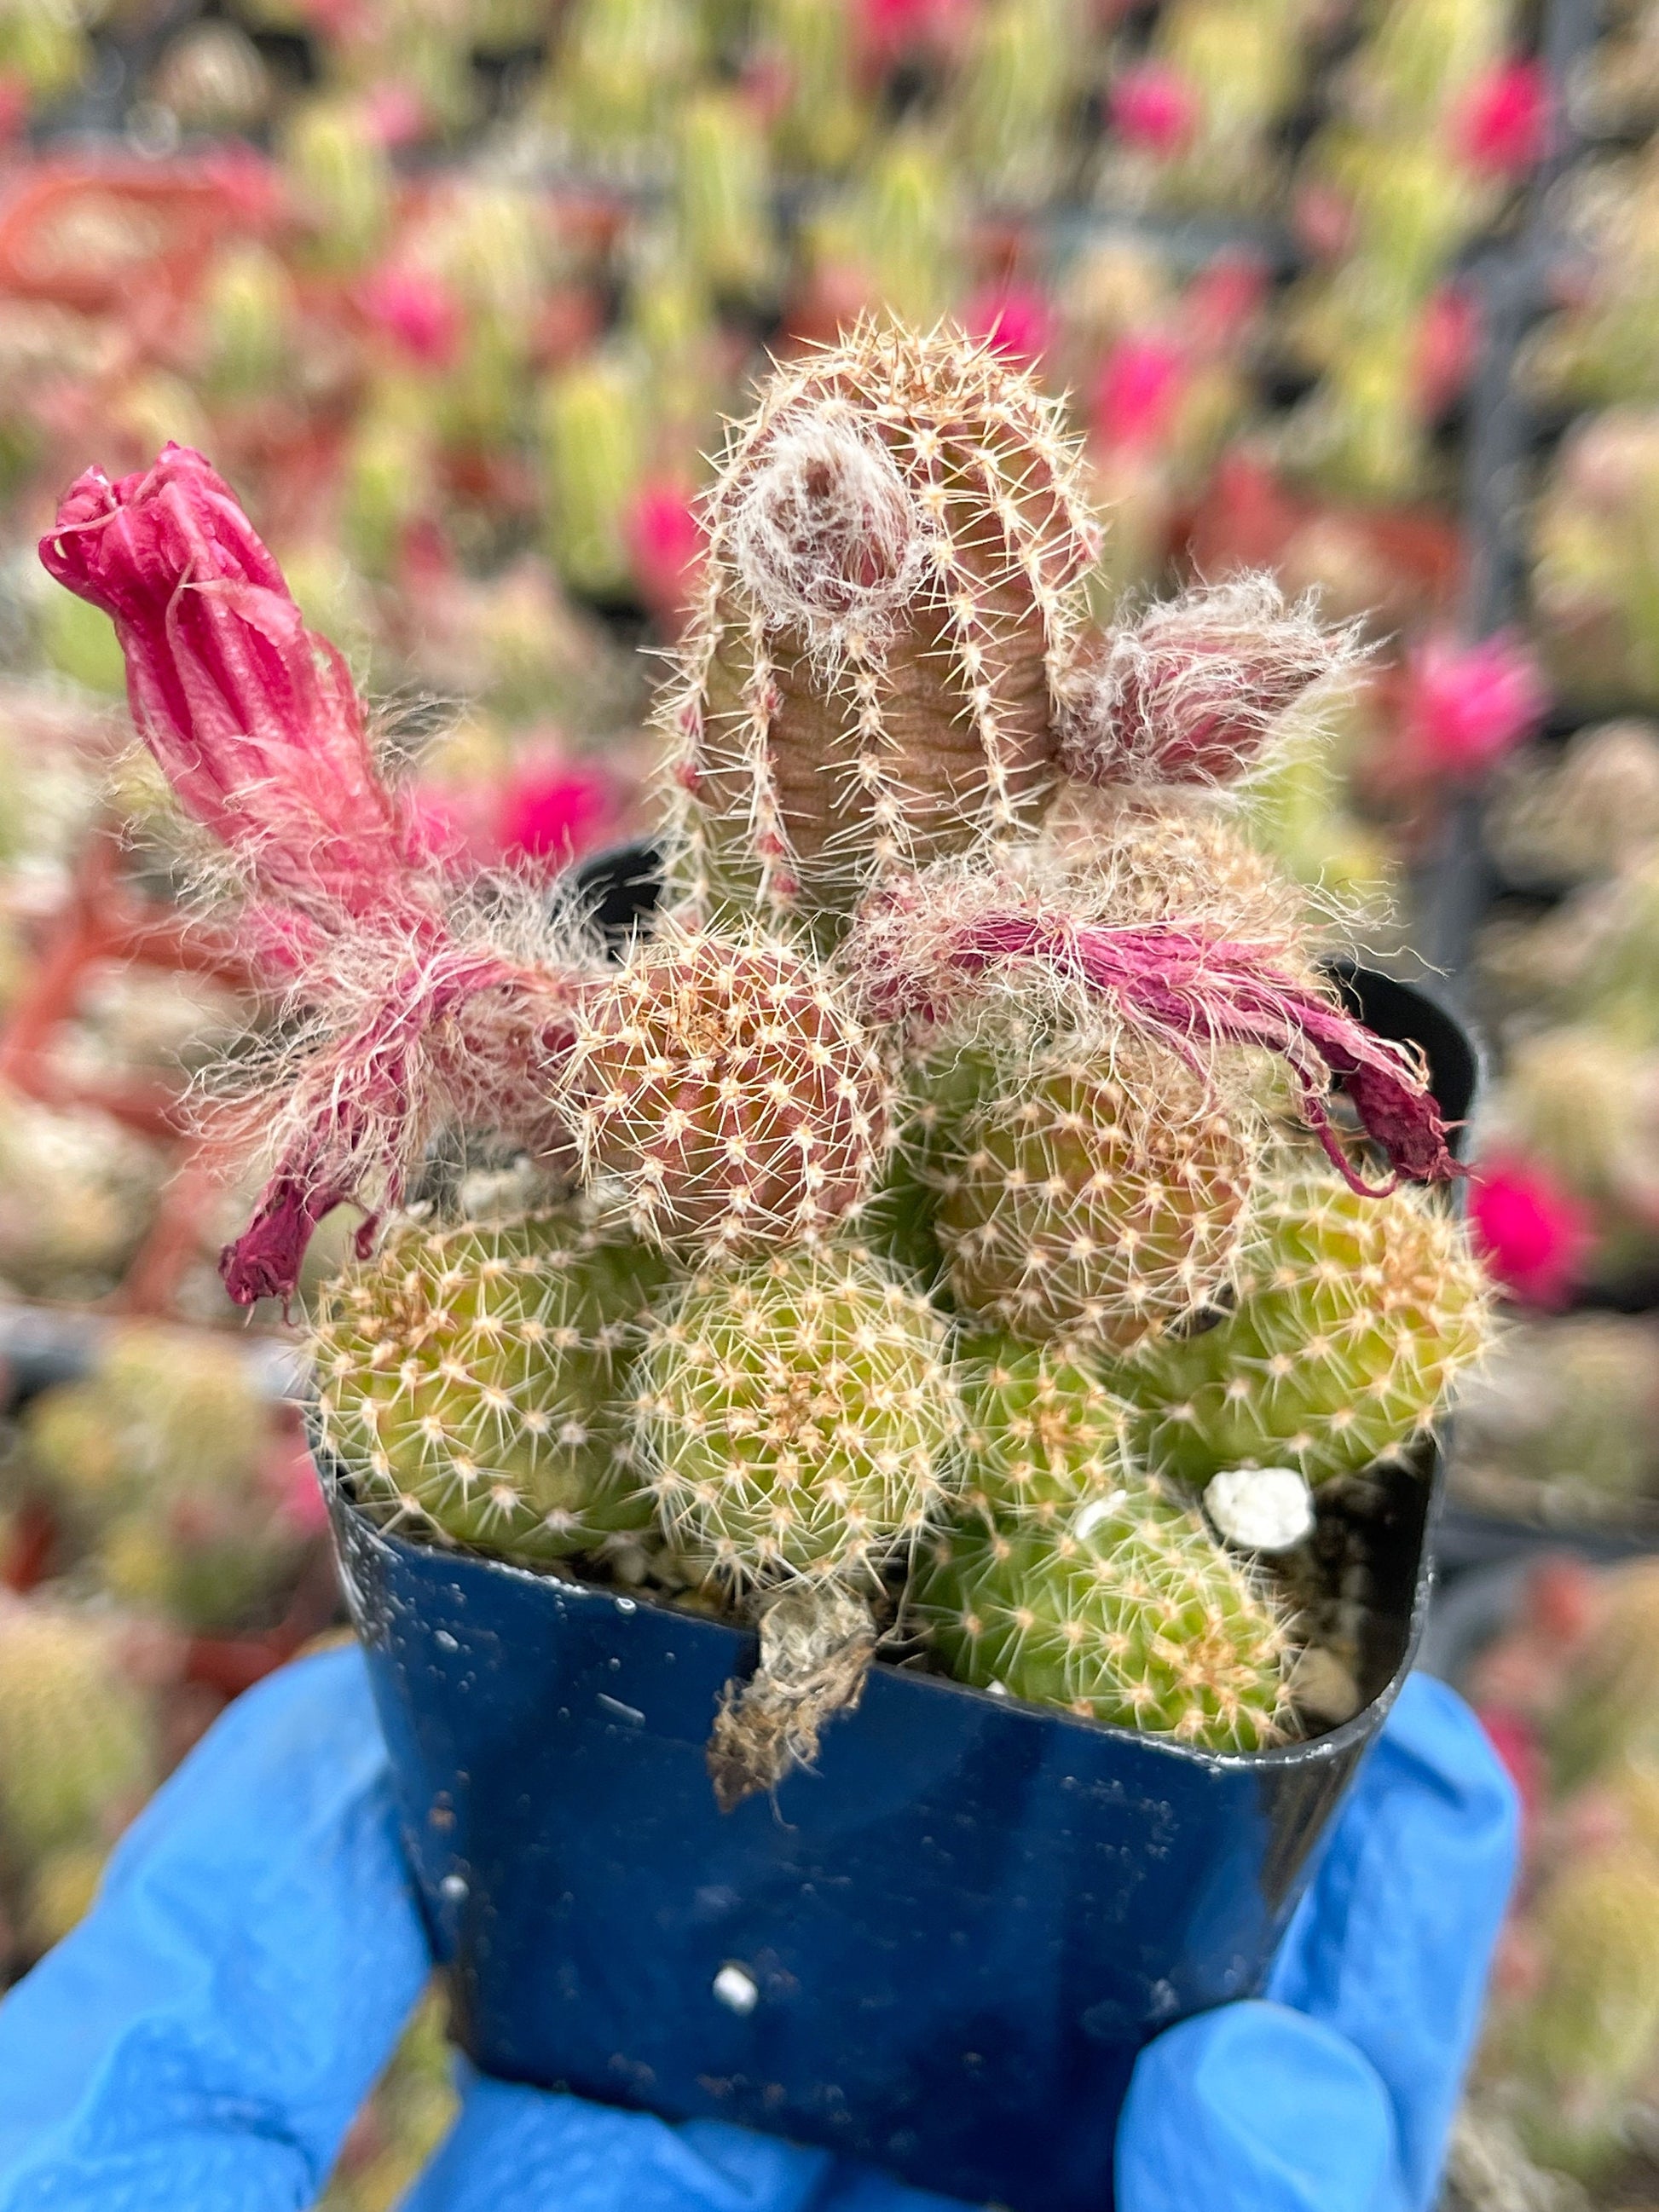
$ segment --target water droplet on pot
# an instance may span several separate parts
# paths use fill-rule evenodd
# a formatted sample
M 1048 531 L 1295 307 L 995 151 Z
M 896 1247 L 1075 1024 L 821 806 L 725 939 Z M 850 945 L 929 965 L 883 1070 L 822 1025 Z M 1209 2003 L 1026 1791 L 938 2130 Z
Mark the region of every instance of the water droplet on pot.
M 636 1600 L 627 1597 L 617 1597 L 615 1601 L 616 1611 L 620 1614 L 632 1614 L 639 1610 Z
M 469 1886 L 465 1877 L 455 1872 L 444 1876 L 440 1884 L 440 1893 L 447 1903 L 458 1903 L 467 1896 Z
M 717 2001 L 740 2016 L 745 2016 L 754 2010 L 759 2000 L 759 1988 L 753 1977 L 741 1966 L 729 1962 L 720 1968 L 714 1978 L 711 1990 Z
M 459 1650 L 458 1639 L 448 1632 L 441 1629 L 434 1632 L 434 1641 L 440 1648 L 447 1651 L 453 1652 Z

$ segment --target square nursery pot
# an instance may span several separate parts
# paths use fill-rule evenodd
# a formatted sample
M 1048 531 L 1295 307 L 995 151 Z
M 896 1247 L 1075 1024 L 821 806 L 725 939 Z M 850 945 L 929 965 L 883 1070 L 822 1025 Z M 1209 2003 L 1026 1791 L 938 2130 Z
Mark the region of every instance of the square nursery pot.
M 1259 1990 L 1330 1820 L 1411 1666 L 1425 1618 L 1440 1468 L 1432 1455 L 1393 1473 L 1368 1506 L 1322 1499 L 1321 1540 L 1334 1559 L 1363 1559 L 1370 1589 L 1361 1711 L 1319 1738 L 1249 1756 L 1215 1756 L 878 1663 L 858 1709 L 826 1729 L 817 1767 L 722 1815 L 716 1808 L 704 1753 L 722 1686 L 757 1666 L 756 1635 L 653 1600 L 414 1544 L 376 1528 L 323 1468 L 349 1607 L 366 1651 L 405 1838 L 463 2048 L 489 2074 L 677 2118 L 717 2118 L 869 2161 L 914 2185 L 1027 2212 L 1099 2212 L 1109 2203 L 1115 2120 L 1139 2049 L 1182 2015 Z M 1471 1047 L 1449 1016 L 1409 987 L 1363 971 L 1343 979 L 1375 1029 L 1423 1044 L 1446 1117 L 1467 1115 L 1477 1073 Z

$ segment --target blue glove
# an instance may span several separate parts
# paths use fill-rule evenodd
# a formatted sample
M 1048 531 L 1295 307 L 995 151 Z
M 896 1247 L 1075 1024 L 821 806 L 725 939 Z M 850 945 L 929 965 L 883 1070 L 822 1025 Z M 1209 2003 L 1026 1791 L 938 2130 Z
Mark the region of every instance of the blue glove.
M 428 1974 L 428 1955 L 400 1855 L 382 1753 L 360 1656 L 343 1650 L 295 1665 L 238 1701 L 123 1839 L 91 1916 L 0 2004 L 0 2212 L 287 2212 L 311 2203 Z M 1116 2183 L 1121 2212 L 1411 2212 L 1428 2205 L 1512 1869 L 1516 1826 L 1512 1794 L 1473 1719 L 1449 1690 L 1420 1677 L 1409 1683 L 1347 1802 L 1276 1966 L 1269 2000 L 1224 2007 L 1172 2028 L 1142 2054 L 1120 2130 Z M 468 2076 L 460 2118 L 406 2203 L 409 2212 L 944 2212 L 945 2203 L 866 2170 L 711 2121 L 680 2126 Z

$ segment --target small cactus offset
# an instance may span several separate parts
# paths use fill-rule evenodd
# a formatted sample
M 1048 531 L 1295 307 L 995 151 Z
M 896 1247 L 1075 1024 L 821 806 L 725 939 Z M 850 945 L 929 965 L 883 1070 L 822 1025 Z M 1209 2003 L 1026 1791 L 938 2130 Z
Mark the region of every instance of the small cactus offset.
M 1258 580 L 1203 589 L 1092 632 L 1087 586 L 1099 536 L 1058 408 L 989 343 L 872 321 L 775 371 L 706 494 L 706 558 L 659 717 L 672 744 L 661 905 L 611 965 L 578 908 L 452 878 L 430 859 L 409 795 L 382 777 L 343 662 L 306 629 L 278 568 L 201 456 L 173 448 L 143 477 L 81 479 L 42 551 L 52 574 L 116 622 L 139 728 L 196 820 L 228 847 L 283 957 L 296 1041 L 270 1092 L 276 1162 L 253 1220 L 222 1262 L 233 1297 L 292 1297 L 311 1231 L 337 1206 L 360 1207 L 356 1262 L 325 1295 L 314 1334 L 322 1441 L 360 1506 L 432 1540 L 662 1591 L 759 1627 L 760 1671 L 721 1704 L 709 1759 L 721 1804 L 774 1787 L 854 1705 L 884 1637 L 931 1627 L 931 1658 L 967 1682 L 1214 1750 L 1249 1751 L 1298 1724 L 1285 1684 L 1313 1553 L 1300 1479 L 1364 1468 L 1419 1431 L 1484 1338 L 1485 1290 L 1453 1227 L 1417 1190 L 1460 1172 L 1417 1056 L 1364 1029 L 1319 968 L 1320 924 L 1250 838 L 1231 787 L 1245 784 L 1354 659 L 1354 641 Z M 571 584 L 603 600 L 626 589 L 625 517 L 652 441 L 631 353 L 550 374 L 542 421 L 555 556 Z M 712 157 L 681 213 L 702 223 L 714 286 L 759 284 L 731 217 L 754 210 L 755 143 L 729 176 Z M 596 76 L 667 17 L 610 0 L 575 10 L 565 36 Z M 1213 1515 L 1237 1546 L 1304 1559 L 1281 1568 L 1229 1552 L 1174 1484 L 1274 1469 Z M 457 1164 L 510 1161 L 542 1209 L 484 1219 Z M 1264 1164 L 1270 1130 L 1299 1117 L 1325 1156 L 1289 1181 Z
M 69 1605 L 0 1593 L 0 1867 L 12 1880 L 29 1881 L 52 1854 L 70 1845 L 107 1844 L 149 1795 L 157 1778 L 159 1750 L 149 1700 L 123 1669 L 118 1620 Z
M 1223 1468 L 1291 1464 L 1313 1481 L 1364 1469 L 1427 1434 L 1457 1377 L 1482 1355 L 1490 1335 L 1490 1300 L 1483 1274 L 1461 1227 L 1405 1186 L 1384 1199 L 1364 1199 L 1324 1176 L 1296 1172 L 1258 1192 L 1230 1308 L 1213 1326 L 1185 1338 L 1172 1333 L 1127 1370 L 1121 1386 L 1146 1408 L 1149 1448 L 1156 1462 L 1185 1480 L 1200 1485 Z
M 927 1303 L 856 1247 L 806 1252 L 698 1277 L 655 1326 L 638 1372 L 638 1433 L 643 1471 L 664 1523 L 731 1585 L 786 1577 L 872 1580 L 888 1559 L 909 1552 L 949 1495 L 962 1417 L 943 1319 Z
M 670 927 L 634 954 L 615 981 L 593 992 L 581 1006 L 566 1077 L 569 1115 L 589 1171 L 622 1177 L 640 1233 L 659 1244 L 750 1253 L 824 1232 L 866 1194 L 884 1145 L 887 1079 L 873 1046 L 826 976 L 810 959 L 757 926 L 736 935 Z
M 1054 1350 L 1034 1349 L 1009 1339 L 969 1339 L 963 1347 L 965 1469 L 963 1502 L 993 1524 L 1010 1528 L 1036 1523 L 1054 1528 L 1138 1486 L 1138 1478 L 1128 1445 L 1133 1413 L 1089 1368 Z
M 775 374 L 757 413 L 736 435 L 709 503 L 709 557 L 703 601 L 682 646 L 682 678 L 665 704 L 682 802 L 678 884 L 693 906 L 733 900 L 773 912 L 851 909 L 865 890 L 909 865 L 1010 838 L 1034 821 L 1054 781 L 1049 685 L 1071 656 L 1098 533 L 1085 504 L 1079 464 L 1053 404 L 994 355 L 944 330 L 927 337 L 863 325 L 841 346 Z
M 611 1537 L 648 1526 L 651 1501 L 629 1467 L 621 1409 L 629 1355 L 637 1349 L 647 1303 L 663 1272 L 653 1255 L 624 1235 L 607 1231 L 587 1206 L 575 1206 L 513 1220 L 433 1229 L 412 1223 L 390 1237 L 380 1254 L 331 1287 L 315 1334 L 320 1437 L 363 1504 L 389 1522 L 525 1559 L 555 1559 L 602 1550 Z
M 1177 1054 L 1131 1033 L 1105 1042 L 1074 1040 L 1030 1067 L 1018 1067 L 963 1124 L 939 1171 L 936 1227 L 953 1297 L 961 1308 L 1030 1343 L 1071 1338 L 1097 1349 L 1129 1350 L 1151 1330 L 1200 1309 L 1223 1287 L 1238 1255 L 1253 1170 L 1251 1116 L 1231 1113 Z
M 957 1679 L 1085 1717 L 1221 1751 L 1255 1751 L 1279 1739 L 1286 1713 L 1285 1667 L 1290 1648 L 1281 1613 L 1244 1565 L 1218 1547 L 1197 1516 L 1165 1504 L 1144 1488 L 1115 1493 L 1066 1533 L 1027 1528 L 952 1530 L 937 1545 L 918 1582 L 918 1602 Z

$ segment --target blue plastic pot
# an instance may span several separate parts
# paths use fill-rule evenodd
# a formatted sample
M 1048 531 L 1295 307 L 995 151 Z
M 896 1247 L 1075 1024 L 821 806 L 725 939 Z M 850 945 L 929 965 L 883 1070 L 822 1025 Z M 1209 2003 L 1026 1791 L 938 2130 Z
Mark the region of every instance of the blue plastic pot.
M 1183 2014 L 1257 1990 L 1310 1873 L 1319 1839 L 1407 1671 L 1425 1613 L 1438 1464 L 1396 1473 L 1362 1533 L 1373 1585 L 1361 1712 L 1317 1740 L 1249 1757 L 1212 1756 L 878 1664 L 858 1710 L 828 1727 L 817 1770 L 720 1814 L 703 1754 L 722 1686 L 757 1663 L 754 1635 L 657 1602 L 416 1545 L 376 1529 L 331 1481 L 331 1510 L 351 1610 L 367 1652 L 406 1838 L 438 1956 L 450 1966 L 459 2040 L 489 2073 L 678 2118 L 713 2116 L 866 2160 L 912 2184 L 1026 2212 L 1099 2212 L 1109 2203 L 1115 2119 L 1139 2049 Z M 1423 1042 L 1448 1116 L 1468 1111 L 1475 1063 L 1457 1025 L 1407 987 L 1361 974 L 1352 987 L 1375 1027 Z

